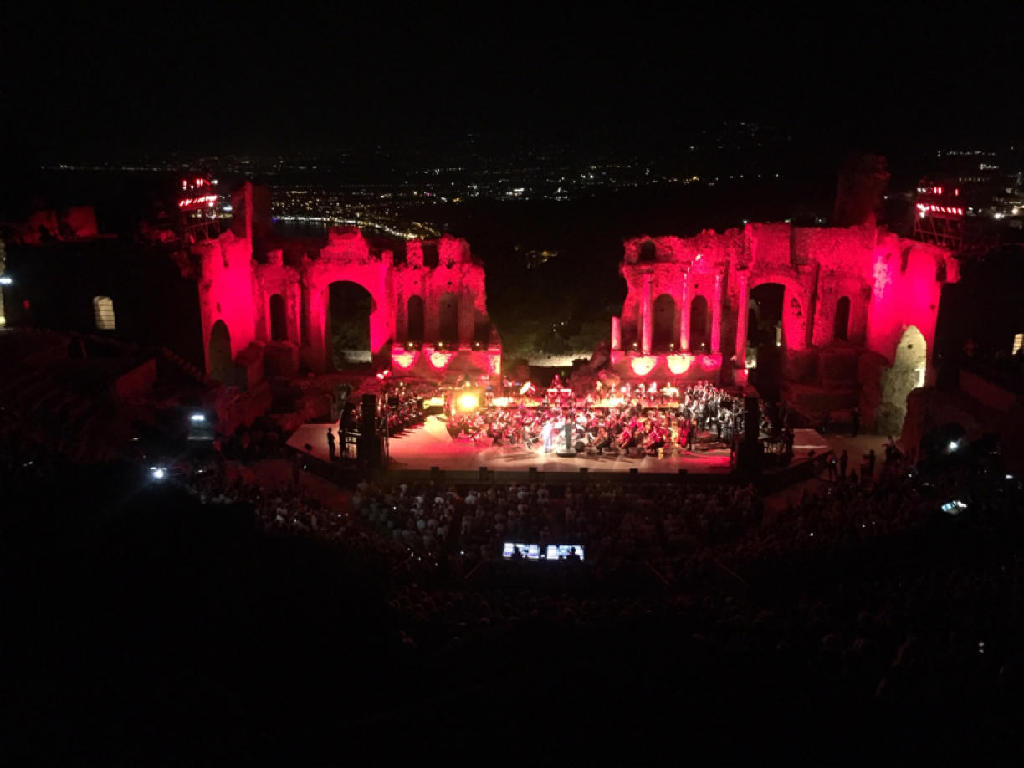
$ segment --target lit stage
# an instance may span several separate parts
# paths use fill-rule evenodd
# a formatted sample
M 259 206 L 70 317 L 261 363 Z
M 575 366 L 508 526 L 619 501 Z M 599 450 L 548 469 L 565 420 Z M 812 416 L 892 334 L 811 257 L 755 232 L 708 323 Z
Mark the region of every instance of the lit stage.
M 465 439 L 453 440 L 446 428 L 445 422 L 437 416 L 429 416 L 425 423 L 389 441 L 389 471 L 428 471 L 435 467 L 445 471 L 477 473 L 482 466 L 494 471 L 526 474 L 532 468 L 545 473 L 577 473 L 584 468 L 590 473 L 628 473 L 633 469 L 645 474 L 677 474 L 682 468 L 693 474 L 726 474 L 730 472 L 729 449 L 718 444 L 705 450 L 699 450 L 663 457 L 626 457 L 623 453 L 613 456 L 560 457 L 554 453 L 547 454 L 520 446 L 491 446 Z M 330 426 L 336 432 L 336 424 L 304 424 L 288 440 L 289 446 L 304 452 L 306 443 L 311 446 L 313 455 L 325 461 L 328 457 L 327 430 Z

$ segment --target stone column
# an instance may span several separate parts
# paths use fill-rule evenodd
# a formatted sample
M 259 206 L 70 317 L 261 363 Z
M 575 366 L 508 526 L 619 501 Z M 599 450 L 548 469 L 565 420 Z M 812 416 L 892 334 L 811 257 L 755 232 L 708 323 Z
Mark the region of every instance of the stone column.
M 621 336 L 621 319 L 617 316 L 612 316 L 611 321 L 611 350 L 620 350 L 622 345 Z
M 738 270 L 738 308 L 735 349 L 735 363 L 737 368 L 745 369 L 748 327 L 748 305 L 749 297 L 748 274 L 747 270 Z
M 644 276 L 644 281 L 641 314 L 642 334 L 641 348 L 644 355 L 648 355 L 651 353 L 653 332 L 653 293 L 652 274 L 647 272 Z
M 720 339 L 721 334 L 722 304 L 722 275 L 720 272 L 715 274 L 714 281 L 712 311 L 711 344 L 711 354 L 719 354 L 721 350 Z
M 683 352 L 689 351 L 690 320 L 691 288 L 691 282 L 689 272 L 683 276 L 683 290 L 681 302 L 680 319 L 680 330 L 679 349 Z

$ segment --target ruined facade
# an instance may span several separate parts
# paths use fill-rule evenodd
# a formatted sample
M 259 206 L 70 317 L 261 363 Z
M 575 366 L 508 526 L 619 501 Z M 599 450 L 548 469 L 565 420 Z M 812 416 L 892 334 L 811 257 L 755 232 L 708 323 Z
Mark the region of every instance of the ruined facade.
M 200 266 L 199 292 L 207 370 L 213 378 L 246 387 L 268 375 L 294 375 L 302 370 L 320 373 L 331 369 L 329 349 L 330 285 L 339 282 L 352 282 L 370 294 L 369 338 L 371 357 L 383 367 L 391 367 L 395 375 L 422 375 L 436 378 L 451 373 L 475 377 L 499 374 L 502 345 L 488 318 L 483 267 L 472 255 L 467 241 L 447 236 L 436 240 L 407 242 L 405 260 L 397 260 L 392 250 L 374 248 L 357 228 L 333 230 L 318 252 L 286 264 L 283 248 L 268 248 L 262 258 L 254 258 L 252 195 L 243 195 L 236 201 L 236 222 L 229 231 L 195 246 Z
M 785 224 L 751 224 L 721 233 L 705 231 L 693 237 L 641 237 L 625 241 L 625 257 L 619 269 L 629 287 L 621 316 L 612 318 L 611 365 L 626 378 L 709 379 L 730 383 L 747 381 L 749 293 L 760 285 L 773 284 L 783 287 L 781 331 L 787 399 L 811 410 L 859 406 L 867 424 L 883 429 L 901 426 L 905 405 L 906 378 L 915 377 L 914 386 L 933 379 L 934 372 L 926 351 L 933 348 L 941 285 L 958 279 L 958 263 L 943 249 L 897 236 L 873 225 L 845 228 L 801 228 Z

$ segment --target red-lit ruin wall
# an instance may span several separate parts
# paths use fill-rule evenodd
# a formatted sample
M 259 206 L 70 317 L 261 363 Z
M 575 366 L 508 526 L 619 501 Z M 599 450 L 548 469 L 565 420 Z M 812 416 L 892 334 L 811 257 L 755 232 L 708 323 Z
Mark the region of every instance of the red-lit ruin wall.
M 643 237 L 627 240 L 620 270 L 628 286 L 621 316 L 612 319 L 611 366 L 621 375 L 631 379 L 745 381 L 748 303 L 751 290 L 769 282 L 784 285 L 782 329 L 788 396 L 801 401 L 808 411 L 859 405 L 866 424 L 873 425 L 885 383 L 879 383 L 886 367 L 894 365 L 897 347 L 907 328 L 916 327 L 924 338 L 928 352 L 927 380 L 934 378 L 930 360 L 942 283 L 958 280 L 957 262 L 943 249 L 899 237 L 873 226 L 842 228 L 799 228 L 786 224 L 755 224 L 719 233 L 709 230 L 692 237 Z M 690 306 L 700 296 L 707 302 L 711 326 L 707 349 L 690 348 Z M 664 294 L 673 299 L 672 348 L 655 345 L 655 308 L 668 306 Z M 845 297 L 851 302 L 846 343 L 834 343 L 834 323 L 838 302 Z
M 396 333 L 392 350 L 393 369 L 396 374 L 415 373 L 430 377 L 449 372 L 455 373 L 499 375 L 501 367 L 501 340 L 491 324 L 486 305 L 485 277 L 482 265 L 472 257 L 468 243 L 464 240 L 446 236 L 432 243 L 437 246 L 438 266 L 424 266 L 423 242 L 408 242 L 406 263 L 394 268 L 392 277 L 396 303 Z M 437 343 L 440 338 L 440 305 L 445 294 L 452 294 L 457 300 L 458 340 L 456 348 Z M 424 301 L 424 332 L 421 345 L 409 339 L 409 301 L 416 295 Z
M 228 384 L 251 385 L 263 376 L 264 365 L 269 374 L 294 375 L 301 369 L 322 373 L 329 368 L 325 332 L 331 283 L 346 280 L 365 288 L 371 297 L 370 344 L 374 359 L 398 375 L 420 375 L 436 378 L 450 372 L 475 376 L 500 374 L 501 345 L 487 314 L 483 267 L 471 254 L 467 241 L 447 236 L 431 242 L 439 255 L 437 266 L 424 266 L 421 241 L 407 243 L 407 263 L 396 265 L 391 250 L 375 251 L 357 229 L 334 231 L 315 259 L 305 256 L 297 266 L 285 265 L 281 249 L 268 252 L 265 263 L 254 261 L 251 230 L 242 229 L 250 236 L 240 237 L 231 231 L 195 247 L 201 263 L 200 301 L 208 373 L 218 368 L 211 356 L 211 338 L 216 323 L 223 322 L 229 332 L 232 372 Z M 443 296 L 457 305 L 457 341 L 438 344 L 439 306 Z M 423 299 L 424 338 L 413 343 L 407 339 L 407 306 L 412 295 Z M 271 298 L 280 295 L 284 306 L 284 338 L 272 339 Z

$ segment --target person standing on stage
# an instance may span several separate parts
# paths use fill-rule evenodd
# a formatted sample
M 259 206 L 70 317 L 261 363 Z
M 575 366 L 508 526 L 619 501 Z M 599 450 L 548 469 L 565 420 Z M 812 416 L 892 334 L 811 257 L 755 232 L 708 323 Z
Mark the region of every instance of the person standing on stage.
M 552 444 L 552 434 L 554 426 L 552 420 L 545 420 L 544 424 L 541 430 L 541 435 L 544 453 L 550 453 Z
M 327 438 L 329 455 L 329 459 L 332 463 L 335 459 L 336 453 L 336 443 L 335 436 L 330 427 L 327 431 Z

